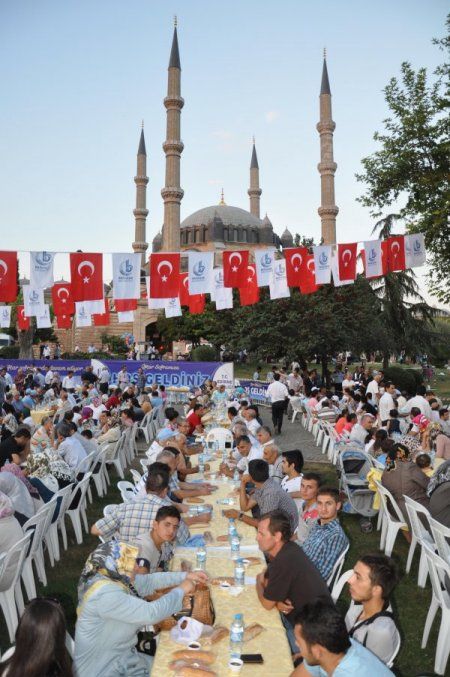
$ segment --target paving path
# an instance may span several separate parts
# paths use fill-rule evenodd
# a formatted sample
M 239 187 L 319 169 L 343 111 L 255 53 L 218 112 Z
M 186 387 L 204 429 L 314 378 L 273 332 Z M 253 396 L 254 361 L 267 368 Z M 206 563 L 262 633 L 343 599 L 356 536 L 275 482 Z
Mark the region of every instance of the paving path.
M 275 440 L 278 446 L 284 451 L 297 448 L 301 450 L 305 460 L 313 461 L 319 463 L 328 463 L 326 454 L 322 456 L 321 449 L 316 446 L 310 433 L 304 428 L 298 415 L 294 423 L 284 415 L 282 431 L 281 435 L 275 435 Z M 273 430 L 270 408 L 261 406 L 259 409 L 263 423 L 269 425 Z

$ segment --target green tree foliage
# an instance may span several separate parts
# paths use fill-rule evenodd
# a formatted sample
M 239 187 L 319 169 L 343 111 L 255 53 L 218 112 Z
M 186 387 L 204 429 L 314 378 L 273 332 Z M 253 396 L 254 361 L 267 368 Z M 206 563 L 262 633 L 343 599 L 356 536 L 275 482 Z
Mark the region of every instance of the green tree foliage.
M 448 52 L 450 45 L 450 14 L 447 20 L 447 35 L 442 39 L 433 41 L 446 55 L 446 61 L 435 70 L 431 83 L 425 68 L 414 70 L 409 62 L 402 63 L 400 80 L 393 77 L 383 91 L 391 114 L 383 123 L 385 128 L 384 133 L 375 132 L 374 137 L 381 147 L 373 154 L 361 160 L 365 172 L 357 175 L 357 180 L 366 184 L 366 191 L 360 199 L 361 203 L 369 208 L 376 219 L 386 214 L 386 210 L 394 206 L 409 232 L 423 232 L 430 257 L 430 291 L 442 302 L 450 302 L 450 254 L 449 193 L 450 159 L 449 133 L 450 129 L 448 82 L 449 73 Z

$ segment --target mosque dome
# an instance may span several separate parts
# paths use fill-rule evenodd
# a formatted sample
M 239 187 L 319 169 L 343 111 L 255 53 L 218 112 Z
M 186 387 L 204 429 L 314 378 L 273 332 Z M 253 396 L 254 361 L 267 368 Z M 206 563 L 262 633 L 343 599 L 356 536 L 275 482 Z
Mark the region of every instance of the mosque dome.
M 220 219 L 224 226 L 260 227 L 263 221 L 242 208 L 231 206 L 224 204 L 219 204 L 202 208 L 193 213 L 181 222 L 181 228 L 207 224 L 211 222 L 214 218 Z

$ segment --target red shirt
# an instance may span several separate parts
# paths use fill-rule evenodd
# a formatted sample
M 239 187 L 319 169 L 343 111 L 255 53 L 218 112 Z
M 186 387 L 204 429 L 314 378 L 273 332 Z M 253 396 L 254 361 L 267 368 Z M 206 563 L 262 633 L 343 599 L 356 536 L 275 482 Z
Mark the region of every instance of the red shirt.
M 199 415 L 195 412 L 193 411 L 189 416 L 188 414 L 187 420 L 190 426 L 189 432 L 188 434 L 192 436 L 193 432 L 197 426 L 201 425 L 201 419 Z
M 120 404 L 120 402 L 117 396 L 113 394 L 108 399 L 105 404 L 105 407 L 109 410 L 116 407 Z

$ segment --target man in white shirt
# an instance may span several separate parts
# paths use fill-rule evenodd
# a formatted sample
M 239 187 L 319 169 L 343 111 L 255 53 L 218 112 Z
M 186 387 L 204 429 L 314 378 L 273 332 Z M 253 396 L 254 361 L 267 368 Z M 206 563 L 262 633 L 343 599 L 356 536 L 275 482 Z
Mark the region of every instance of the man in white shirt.
M 61 423 L 57 427 L 58 449 L 58 453 L 69 466 L 74 473 L 78 467 L 78 472 L 85 473 L 85 468 L 80 464 L 87 455 L 80 441 L 72 436 L 73 431 L 71 430 L 70 426 L 65 423 Z
M 247 429 L 251 434 L 254 439 L 253 439 L 252 443 L 255 444 L 256 442 L 256 433 L 260 427 L 260 423 L 258 421 L 256 417 L 256 411 L 250 406 L 242 411 L 242 416 L 245 420 Z
M 378 402 L 379 398 L 379 383 L 381 380 L 381 375 L 377 372 L 373 372 L 373 380 L 369 382 L 366 389 L 366 393 L 371 393 L 371 400 L 373 405 L 376 406 Z
M 415 407 L 419 408 L 421 413 L 425 416 L 430 420 L 432 419 L 432 411 L 430 405 L 425 397 L 426 391 L 426 386 L 418 386 L 416 395 L 408 400 L 405 406 L 398 411 L 402 415 L 406 415 L 410 413 L 412 408 Z
M 283 459 L 280 453 L 279 447 L 274 444 L 266 445 L 263 451 L 263 458 L 269 465 L 269 477 L 276 481 L 280 485 L 283 478 L 283 468 L 282 470 Z
M 54 375 L 52 370 L 48 366 L 45 376 L 45 384 L 47 385 L 51 385 L 53 381 Z
M 275 431 L 276 429 L 279 435 L 281 433 L 284 411 L 285 413 L 287 399 L 289 396 L 287 386 L 280 382 L 280 374 L 276 373 L 274 376 L 274 381 L 267 387 L 266 395 L 271 403 L 272 409 L 272 419 Z
M 375 417 L 370 414 L 364 414 L 361 418 L 360 422 L 355 424 L 352 429 L 349 438 L 350 441 L 359 443 L 364 446 L 369 431 L 372 429 L 374 423 Z
M 124 391 L 130 382 L 130 376 L 128 372 L 127 373 L 127 369 L 126 365 L 124 365 L 118 374 L 118 387 L 123 391 Z
M 237 467 L 238 471 L 244 474 L 248 473 L 248 464 L 251 460 L 263 458 L 263 449 L 259 446 L 253 446 L 248 435 L 240 435 L 236 440 L 236 448 L 232 455 L 237 461 L 237 465 L 230 468 L 230 464 L 226 463 L 221 464 L 220 469 L 221 472 L 229 477 L 232 477 L 234 472 L 234 467 Z
M 302 454 L 300 450 L 296 449 L 281 453 L 282 463 L 281 469 L 283 473 L 283 477 L 281 481 L 281 488 L 287 492 L 294 500 L 299 510 L 302 503 L 301 497 L 302 471 L 304 462 Z
M 389 381 L 385 383 L 385 390 L 379 401 L 379 414 L 382 427 L 386 426 L 390 417 L 390 411 L 396 408 L 393 396 L 396 392 L 396 389 L 394 384 Z
M 68 392 L 72 393 L 75 391 L 76 383 L 73 370 L 69 370 L 67 374 L 63 379 L 62 384 L 62 388 Z
M 110 373 L 108 368 L 104 365 L 103 365 L 100 371 L 99 376 L 99 387 L 100 391 L 104 394 L 108 393 L 110 377 Z
M 300 374 L 299 368 L 295 368 L 291 374 L 289 374 L 287 381 L 287 386 L 289 390 L 294 390 L 294 393 L 297 394 L 300 392 L 303 386 L 303 380 Z

